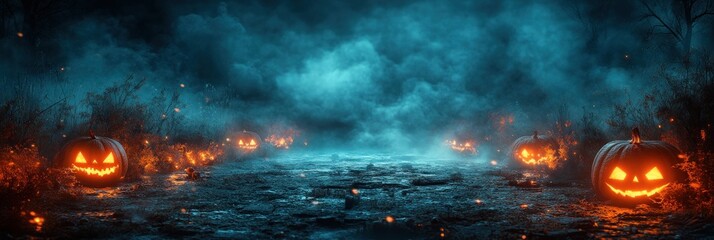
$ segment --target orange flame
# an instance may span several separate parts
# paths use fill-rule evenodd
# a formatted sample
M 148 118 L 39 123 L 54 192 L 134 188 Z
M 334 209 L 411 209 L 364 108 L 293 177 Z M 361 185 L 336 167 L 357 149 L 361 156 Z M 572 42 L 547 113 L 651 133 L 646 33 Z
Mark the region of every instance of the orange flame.
M 293 144 L 294 138 L 298 133 L 298 132 L 292 129 L 287 129 L 289 130 L 279 131 L 274 130 L 273 132 L 278 132 L 272 134 L 264 140 L 274 146 L 275 148 L 284 149 L 289 149 L 292 144 Z
M 519 159 L 525 163 L 529 165 L 545 165 L 552 169 L 556 167 L 557 163 L 556 150 L 547 147 L 539 151 L 529 151 L 525 148 L 520 151 L 520 153 L 515 154 L 517 159 Z

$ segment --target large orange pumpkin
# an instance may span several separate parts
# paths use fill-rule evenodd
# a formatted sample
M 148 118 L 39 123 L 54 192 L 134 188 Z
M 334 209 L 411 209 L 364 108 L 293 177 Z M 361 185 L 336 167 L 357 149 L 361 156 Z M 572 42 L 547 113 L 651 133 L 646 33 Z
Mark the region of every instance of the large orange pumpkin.
M 533 167 L 536 166 L 545 166 L 553 168 L 557 158 L 559 145 L 555 139 L 546 135 L 539 135 L 537 131 L 534 131 L 534 134 L 530 136 L 524 136 L 520 137 L 514 141 L 510 148 L 510 156 L 515 162 L 523 166 Z
M 638 128 L 633 128 L 631 140 L 621 140 L 609 142 L 600 149 L 595 157 L 591 171 L 592 185 L 597 194 L 612 200 L 616 203 L 622 203 L 626 204 L 646 202 L 652 196 L 663 190 L 670 184 L 683 179 L 683 174 L 672 166 L 682 161 L 679 157 L 680 151 L 672 145 L 662 141 L 642 141 Z
M 105 187 L 115 185 L 124 179 L 127 170 L 128 162 L 126 153 L 122 145 L 114 139 L 96 136 L 90 130 L 90 136 L 77 138 L 64 145 L 55 158 L 55 163 L 70 168 L 74 171 L 76 177 L 80 183 L 86 186 L 97 187 Z

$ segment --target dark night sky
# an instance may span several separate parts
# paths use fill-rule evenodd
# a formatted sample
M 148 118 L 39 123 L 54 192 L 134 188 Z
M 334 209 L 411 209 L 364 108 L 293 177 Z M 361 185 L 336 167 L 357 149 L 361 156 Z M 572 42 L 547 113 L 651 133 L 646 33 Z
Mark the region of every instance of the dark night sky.
M 28 75 L 26 66 L 40 55 L 52 69 L 64 65 L 63 80 L 45 84 L 50 99 L 67 95 L 84 96 L 87 91 L 97 91 L 131 74 L 148 79 L 147 98 L 158 89 L 180 90 L 186 107 L 181 111 L 191 122 L 202 122 L 220 128 L 233 124 L 268 125 L 274 122 L 288 122 L 317 137 L 335 138 L 356 144 L 398 146 L 421 142 L 420 138 L 443 133 L 457 125 L 478 125 L 487 122 L 493 113 L 513 114 L 522 130 L 542 127 L 553 121 L 555 111 L 565 104 L 573 116 L 580 116 L 583 111 L 606 112 L 613 103 L 640 96 L 639 91 L 647 86 L 659 66 L 677 60 L 676 47 L 668 36 L 650 33 L 652 22 L 642 19 L 644 9 L 638 1 L 564 1 L 490 1 L 468 2 L 444 1 L 262 1 L 223 2 L 203 1 L 91 1 L 75 4 L 58 16 L 48 17 L 38 45 L 27 44 L 32 35 L 19 40 L 13 33 L 0 39 L 1 53 L 0 68 L 7 78 Z M 710 21 L 698 24 L 692 46 L 698 51 L 710 50 L 714 37 Z

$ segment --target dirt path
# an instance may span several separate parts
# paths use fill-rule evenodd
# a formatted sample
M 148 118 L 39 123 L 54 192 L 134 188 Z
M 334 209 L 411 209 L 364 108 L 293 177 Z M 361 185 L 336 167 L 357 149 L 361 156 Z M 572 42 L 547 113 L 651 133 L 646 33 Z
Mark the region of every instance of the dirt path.
M 595 199 L 587 182 L 554 182 L 535 172 L 506 170 L 498 164 L 470 159 L 429 159 L 417 156 L 383 155 L 288 155 L 273 158 L 226 162 L 200 169 L 204 177 L 197 181 L 186 181 L 184 172 L 167 175 L 157 175 L 113 189 L 85 189 L 87 197 L 51 214 L 56 227 L 47 230 L 53 235 L 70 237 L 151 237 L 211 238 L 220 237 L 244 239 L 287 238 L 338 239 L 390 238 L 438 239 L 442 236 L 453 239 L 536 238 L 662 237 L 703 237 L 714 233 L 713 226 L 644 206 L 634 209 L 610 207 Z M 384 219 L 392 215 L 395 222 L 389 223 Z

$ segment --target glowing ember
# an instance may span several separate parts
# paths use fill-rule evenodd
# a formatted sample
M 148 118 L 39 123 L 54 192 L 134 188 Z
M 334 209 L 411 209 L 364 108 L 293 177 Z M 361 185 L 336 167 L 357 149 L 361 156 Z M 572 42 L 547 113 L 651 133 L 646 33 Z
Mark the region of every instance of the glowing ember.
M 530 206 L 527 204 L 522 204 L 521 203 L 520 208 L 525 209 L 526 209 Z
M 385 217 L 385 221 L 388 223 L 392 223 L 396 220 L 395 219 L 393 216 L 389 215 Z
M 24 37 L 24 33 L 20 32 L 18 32 L 17 35 L 19 38 L 23 38 Z
M 42 230 L 42 225 L 44 224 L 45 220 L 45 219 L 37 214 L 33 211 L 30 211 L 29 214 L 31 217 L 29 221 L 29 223 L 35 225 L 35 230 L 39 232 L 40 231 Z
M 492 160 L 491 159 L 490 164 L 494 166 L 497 165 L 497 161 L 496 160 Z
M 354 195 L 359 195 L 359 193 L 360 193 L 358 189 L 353 189 L 355 188 L 351 189 L 351 193 Z
M 477 205 L 481 205 L 483 203 L 480 199 L 476 199 L 475 202 Z

